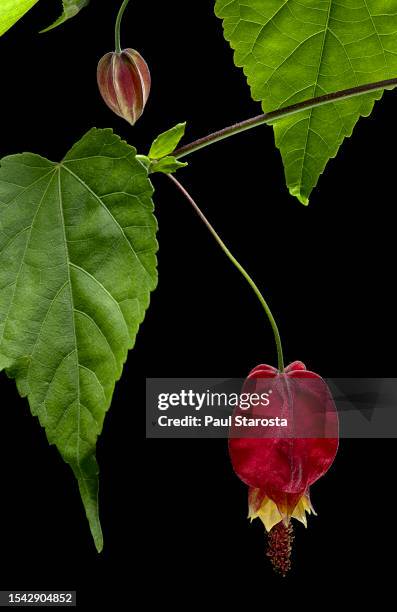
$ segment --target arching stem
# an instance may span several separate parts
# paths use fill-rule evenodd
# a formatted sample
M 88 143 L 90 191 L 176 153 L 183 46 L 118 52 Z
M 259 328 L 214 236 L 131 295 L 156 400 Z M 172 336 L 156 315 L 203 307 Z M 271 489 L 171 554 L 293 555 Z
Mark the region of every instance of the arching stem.
M 246 280 L 259 300 L 266 314 L 272 328 L 277 349 L 278 365 L 279 372 L 283 372 L 284 368 L 283 354 L 280 334 L 275 320 L 267 303 L 259 289 L 251 277 L 248 273 L 232 254 L 218 234 L 203 213 L 193 198 L 178 180 L 173 175 L 169 174 L 168 176 L 178 189 L 186 198 L 212 235 L 225 254 Z
M 392 78 L 342 90 L 310 99 L 279 109 L 250 118 L 222 129 L 181 147 L 176 150 L 173 155 L 178 159 L 205 147 L 225 139 L 241 132 L 266 124 L 272 124 L 279 120 L 306 110 L 340 101 L 368 93 L 385 89 L 392 89 L 397 87 L 397 78 Z

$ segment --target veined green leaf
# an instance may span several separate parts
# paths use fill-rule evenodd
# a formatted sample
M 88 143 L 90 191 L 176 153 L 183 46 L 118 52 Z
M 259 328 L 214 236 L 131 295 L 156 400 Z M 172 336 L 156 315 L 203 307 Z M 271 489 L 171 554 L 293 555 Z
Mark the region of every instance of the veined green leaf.
M 151 159 L 160 159 L 172 153 L 173 152 L 184 135 L 186 126 L 186 122 L 180 123 L 158 136 L 152 143 L 148 156 Z
M 55 444 L 75 474 L 97 549 L 102 549 L 102 536 L 98 513 L 98 469 L 95 457 L 95 447 L 115 385 L 149 303 L 149 295 L 156 285 L 156 221 L 153 215 L 152 188 L 145 166 L 136 158 L 136 151 L 109 130 L 92 129 L 77 143 L 59 164 L 29 153 L 3 158 L 0 169 L 0 369 L 6 368 L 9 375 L 15 378 L 20 394 L 28 397 L 31 410 L 45 429 L 49 442 Z
M 3 34 L 23 16 L 28 11 L 39 1 L 37 0 L 0 0 L 0 36 Z
M 63 12 L 61 16 L 51 25 L 41 31 L 42 34 L 49 31 L 64 23 L 66 21 L 75 16 L 79 13 L 81 9 L 85 7 L 89 4 L 89 0 L 63 0 Z
M 317 96 L 366 83 L 397 76 L 397 0 L 345 0 L 341 3 L 334 0 L 216 0 L 216 14 L 223 20 L 224 34 L 234 50 L 235 65 L 242 67 L 250 85 L 253 99 L 260 101 L 265 112 Z M 344 138 L 350 135 L 359 117 L 370 115 L 375 100 L 381 98 L 381 93 L 376 92 L 302 112 L 277 122 L 274 127 L 276 143 L 282 154 L 289 191 L 305 205 L 328 160 L 335 156 Z
M 188 165 L 186 162 L 181 162 L 177 160 L 174 156 L 167 156 L 160 159 L 152 161 L 149 167 L 149 173 L 157 173 L 170 174 L 175 172 L 179 169 Z

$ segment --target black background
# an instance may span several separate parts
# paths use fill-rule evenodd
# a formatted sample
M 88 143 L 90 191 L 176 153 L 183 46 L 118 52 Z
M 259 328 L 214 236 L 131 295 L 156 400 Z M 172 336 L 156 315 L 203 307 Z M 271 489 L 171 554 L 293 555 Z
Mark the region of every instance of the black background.
M 144 377 L 243 377 L 259 362 L 275 363 L 276 356 L 270 328 L 254 296 L 166 177 L 154 176 L 156 210 L 159 221 L 159 285 L 116 392 L 97 451 L 101 470 L 101 512 L 105 541 L 104 553 L 96 555 L 72 475 L 29 412 L 26 400 L 19 399 L 13 382 L 1 375 L 0 466 L 0 589 L 76 589 L 81 610 L 90 604 L 133 605 L 140 590 L 148 604 L 187 609 L 194 603 L 229 605 L 241 597 L 249 607 L 266 606 L 273 595 L 305 606 L 316 584 L 327 600 L 338 596 L 343 585 L 357 596 L 386 588 L 391 570 L 386 557 L 394 546 L 395 440 L 343 441 L 333 469 L 312 488 L 312 499 L 319 516 L 310 519 L 307 530 L 297 525 L 293 570 L 286 580 L 273 575 L 264 554 L 265 538 L 262 526 L 246 520 L 246 489 L 230 469 L 225 440 L 144 440 Z M 387 93 L 370 118 L 362 120 L 323 175 L 307 209 L 289 196 L 285 187 L 281 159 L 274 145 L 271 127 L 257 128 L 194 154 L 180 176 L 232 250 L 263 288 L 280 325 L 287 362 L 298 359 L 325 377 L 395 376 L 395 228 L 392 217 L 395 206 L 395 158 L 386 145 L 396 139 L 396 93 Z M 261 111 L 251 99 L 242 72 L 235 67 L 211 1 L 133 2 L 124 21 L 123 44 L 139 49 L 151 67 L 153 91 L 143 117 L 133 129 L 110 112 L 102 102 L 96 89 L 96 61 L 113 47 L 113 23 L 118 3 L 95 0 L 77 17 L 53 33 L 38 35 L 38 30 L 56 17 L 59 6 L 51 0 L 43 0 L 0 40 L 1 74 L 1 155 L 32 150 L 57 161 L 90 126 L 111 127 L 143 153 L 157 134 L 182 120 L 188 121 L 186 142 Z

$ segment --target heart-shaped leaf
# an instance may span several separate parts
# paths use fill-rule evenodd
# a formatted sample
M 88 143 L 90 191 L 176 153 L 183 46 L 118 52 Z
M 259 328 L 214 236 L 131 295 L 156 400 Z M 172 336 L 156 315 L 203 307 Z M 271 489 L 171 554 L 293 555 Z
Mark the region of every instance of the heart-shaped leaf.
M 55 444 L 75 474 L 97 549 L 102 549 L 102 536 L 98 513 L 98 469 L 95 457 L 95 445 L 129 349 L 133 347 L 136 335 L 149 303 L 149 295 L 156 285 L 156 221 L 153 215 L 152 190 L 146 168 L 136 157 L 136 151 L 109 130 L 92 129 L 74 146 L 60 164 L 29 153 L 7 157 L 1 160 L 0 175 L 0 369 L 6 368 L 9 375 L 15 378 L 20 394 L 28 397 L 31 410 L 45 429 L 49 442 Z

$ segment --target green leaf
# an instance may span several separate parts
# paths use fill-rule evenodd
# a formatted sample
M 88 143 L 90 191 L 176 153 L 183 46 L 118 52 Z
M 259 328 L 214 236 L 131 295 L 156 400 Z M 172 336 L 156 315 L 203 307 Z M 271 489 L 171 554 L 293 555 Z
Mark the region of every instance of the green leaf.
M 334 0 L 288 0 L 217 0 L 215 9 L 218 16 L 223 19 L 224 35 L 235 51 L 234 59 L 237 66 L 243 67 L 254 100 L 260 101 L 265 112 L 320 95 L 374 81 L 395 77 L 397 73 L 397 0 L 347 0 L 341 3 Z M 305 205 L 328 160 L 335 156 L 345 137 L 350 136 L 359 117 L 370 115 L 375 100 L 381 98 L 381 93 L 376 92 L 302 112 L 279 121 L 274 127 L 276 143 L 282 154 L 289 191 Z
M 150 159 L 160 159 L 168 155 L 174 151 L 185 132 L 186 122 L 176 125 L 172 128 L 158 136 L 153 142 L 148 155 Z
M 41 34 L 47 32 L 57 27 L 78 14 L 82 8 L 86 7 L 89 3 L 89 0 L 63 0 L 63 12 L 61 16 L 51 25 L 45 29 L 41 30 Z
M 153 160 L 149 168 L 149 173 L 158 173 L 158 172 L 166 174 L 174 173 L 180 168 L 184 167 L 188 165 L 186 162 L 182 162 L 178 161 L 175 157 L 171 156 L 167 156 L 162 158 L 158 160 Z
M 11 27 L 27 12 L 39 1 L 37 0 L 0 0 L 0 36 L 2 35 Z
M 144 166 L 147 170 L 149 172 L 151 164 L 152 163 L 148 156 L 140 154 L 138 154 L 137 156 L 136 154 L 136 159 L 140 161 Z
M 156 221 L 153 215 L 152 188 L 145 166 L 136 158 L 136 151 L 109 130 L 92 129 L 77 143 L 59 164 L 29 153 L 3 158 L 0 169 L 0 369 L 6 368 L 9 375 L 15 378 L 20 394 L 28 397 L 32 414 L 38 417 L 50 443 L 55 444 L 75 474 L 97 549 L 102 549 L 102 536 L 98 512 L 98 469 L 95 457 L 95 447 L 115 386 L 149 304 L 149 295 L 156 285 Z

